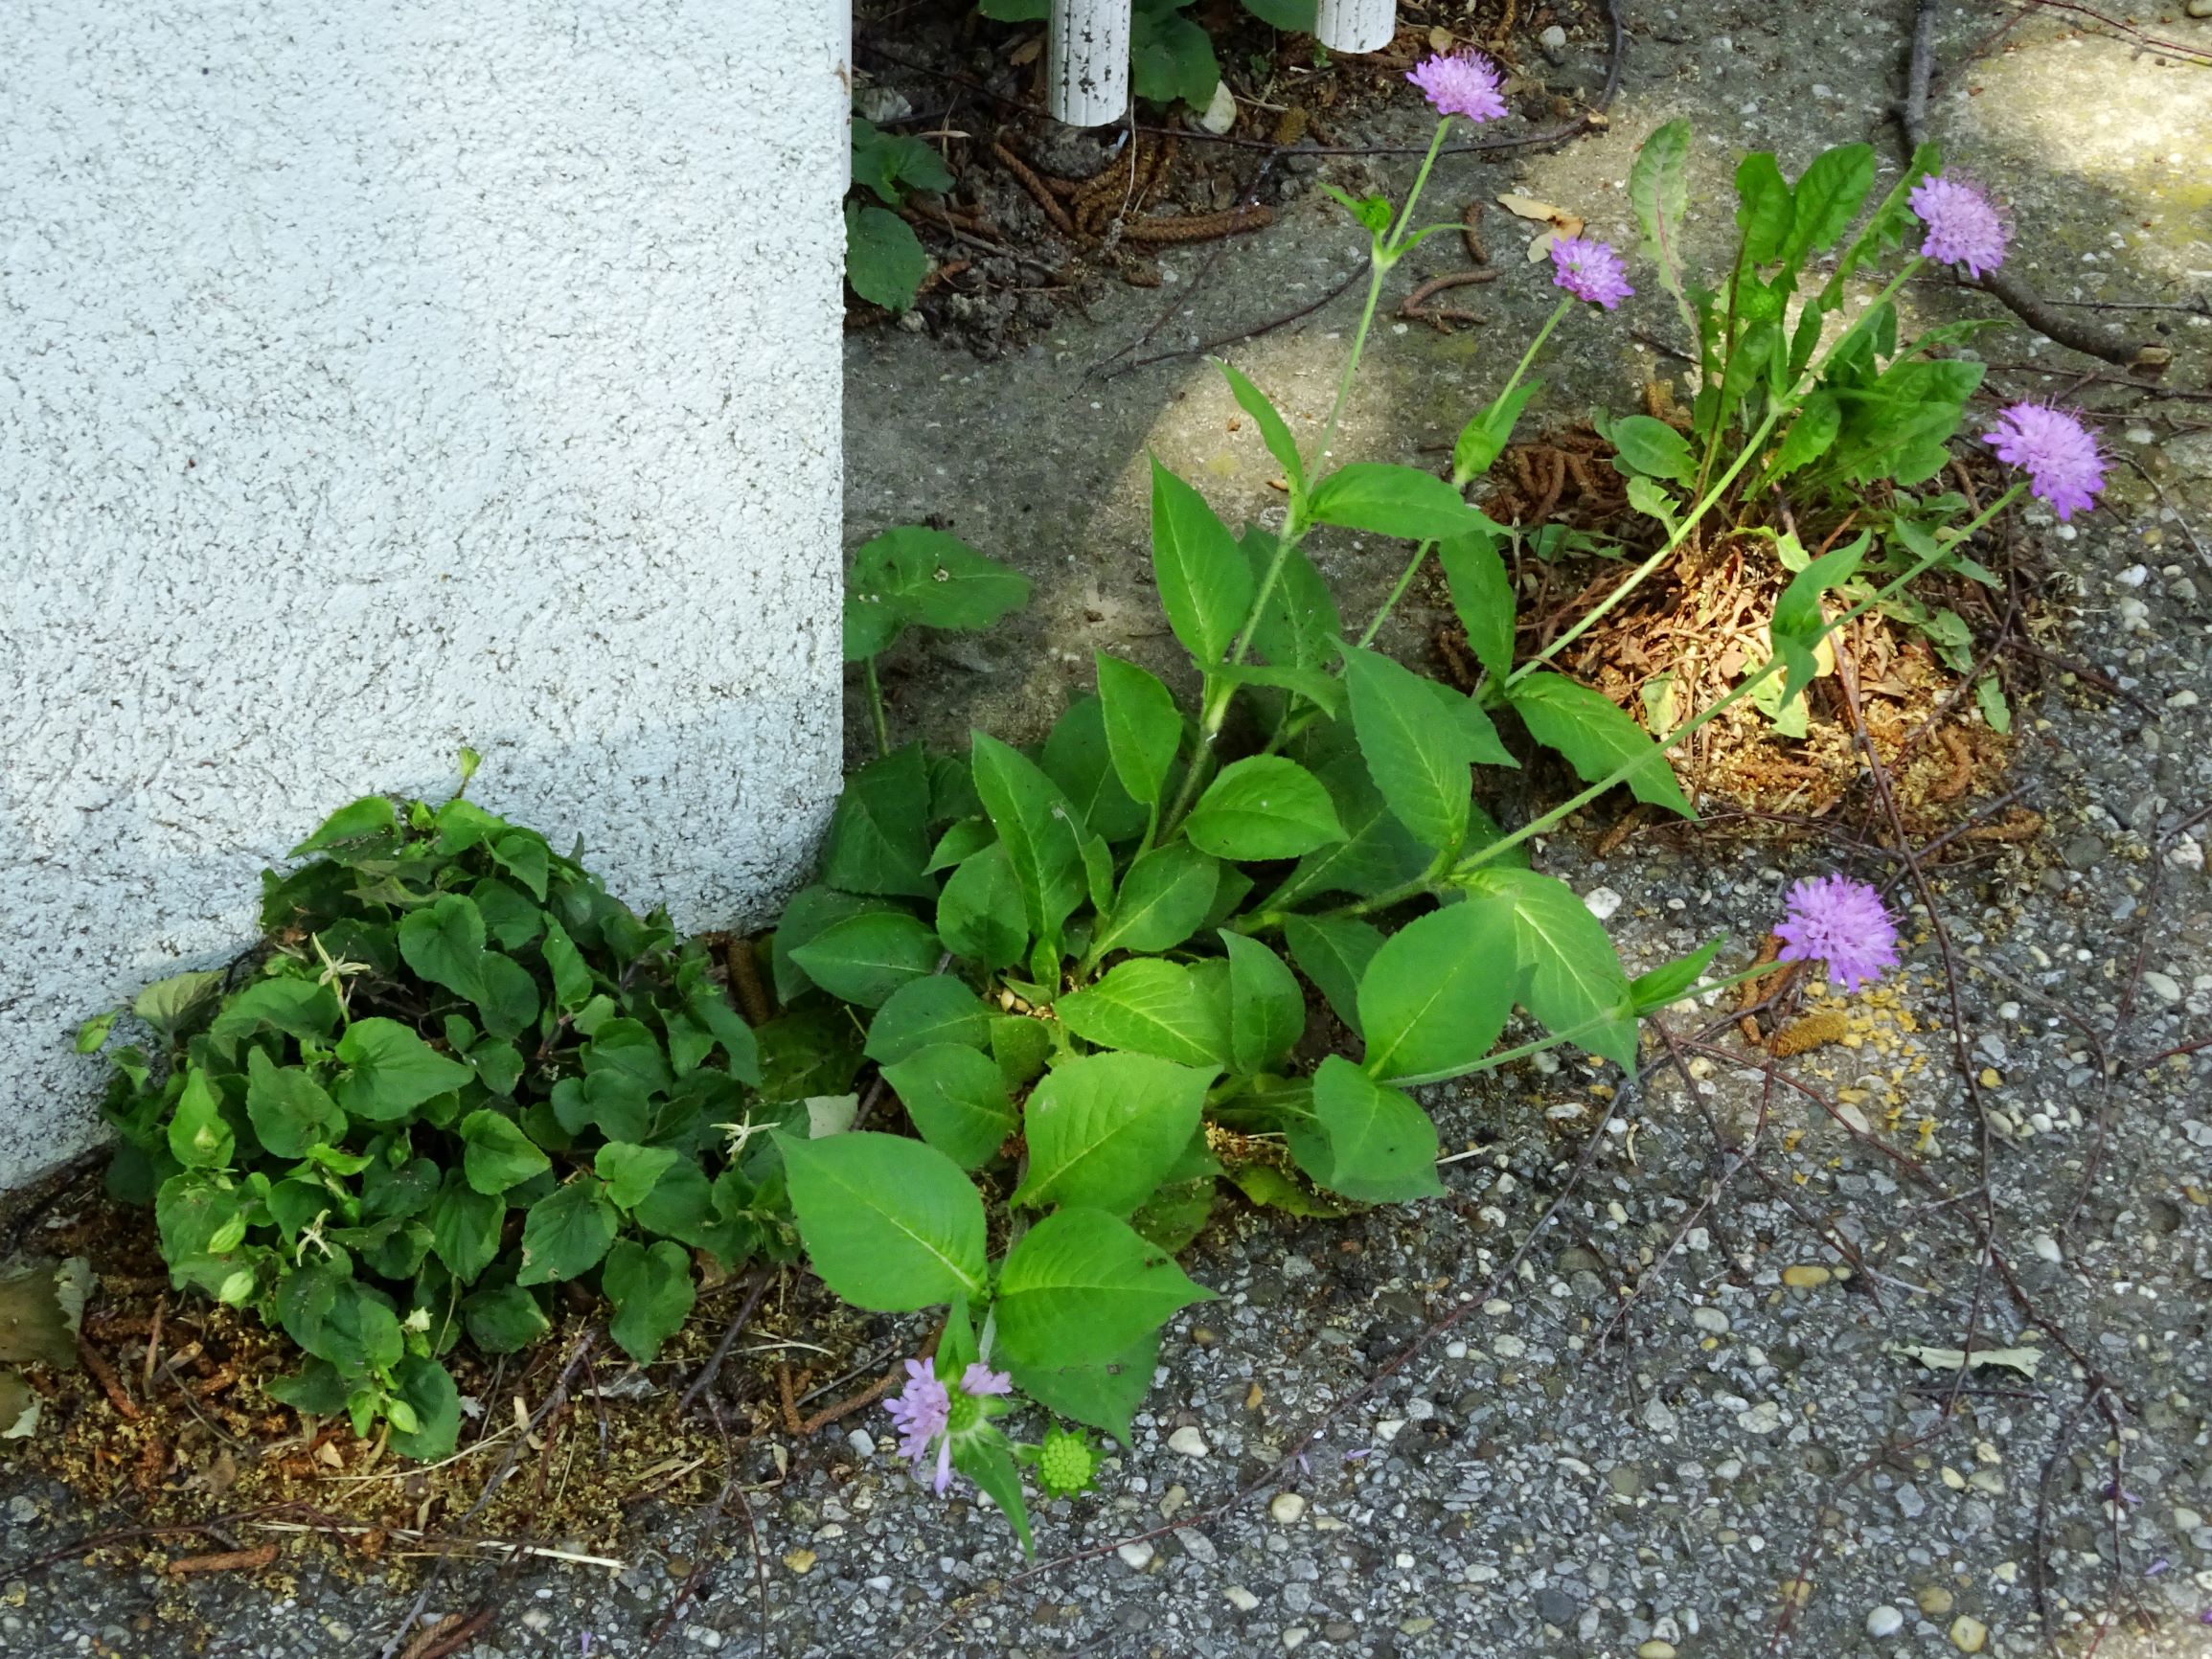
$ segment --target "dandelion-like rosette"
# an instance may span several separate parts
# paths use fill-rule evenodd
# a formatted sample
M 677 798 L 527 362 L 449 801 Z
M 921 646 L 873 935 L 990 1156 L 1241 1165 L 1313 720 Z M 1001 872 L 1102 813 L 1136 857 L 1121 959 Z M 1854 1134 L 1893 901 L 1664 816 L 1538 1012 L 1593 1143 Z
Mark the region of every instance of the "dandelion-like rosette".
M 1609 244 L 1593 239 L 1554 236 L 1548 250 L 1555 271 L 1554 284 L 1576 297 L 1610 310 L 1635 292 L 1627 282 L 1621 258 Z
M 1500 89 L 1502 78 L 1494 63 L 1479 53 L 1433 56 L 1420 62 L 1406 77 L 1443 116 L 1457 115 L 1477 123 L 1497 119 L 1507 112 Z
M 2001 264 L 2010 235 L 1995 207 L 1975 185 L 1952 173 L 1924 177 L 1906 197 L 1910 208 L 1927 231 L 1920 250 L 1923 256 L 1940 263 L 1960 265 L 1975 280 Z
M 1845 992 L 1855 991 L 1898 964 L 1898 931 L 1877 890 L 1867 883 L 1836 875 L 1795 882 L 1786 897 L 1785 918 L 1773 930 L 1784 943 L 1778 958 L 1784 962 L 1817 961 L 1824 963 L 1831 980 Z
M 2092 434 L 2080 420 L 2065 410 L 2024 401 L 2006 408 L 1985 437 L 1999 459 L 2027 472 L 2031 492 L 2049 506 L 2062 523 L 2076 511 L 2089 509 L 2104 486 L 2105 464 Z

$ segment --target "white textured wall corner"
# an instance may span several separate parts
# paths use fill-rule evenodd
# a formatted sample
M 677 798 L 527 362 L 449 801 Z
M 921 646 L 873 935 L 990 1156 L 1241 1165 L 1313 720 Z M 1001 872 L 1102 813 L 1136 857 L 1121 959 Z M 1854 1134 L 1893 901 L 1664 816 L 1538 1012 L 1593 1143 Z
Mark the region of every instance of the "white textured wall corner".
M 487 757 L 472 796 L 561 840 L 578 833 L 617 894 L 696 924 L 758 918 L 799 872 L 837 788 L 841 195 L 846 174 L 845 0 L 11 0 L 0 13 L 0 1186 L 22 1180 L 88 1144 L 99 1068 L 67 1053 L 75 1023 L 166 971 L 220 961 L 250 938 L 259 873 L 326 812 L 360 792 L 446 789 L 461 743 Z

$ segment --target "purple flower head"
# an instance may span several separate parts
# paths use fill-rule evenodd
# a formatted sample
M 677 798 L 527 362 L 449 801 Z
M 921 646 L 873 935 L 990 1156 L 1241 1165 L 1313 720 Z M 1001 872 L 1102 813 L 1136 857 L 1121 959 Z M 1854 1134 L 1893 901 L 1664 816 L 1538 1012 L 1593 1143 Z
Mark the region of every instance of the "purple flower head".
M 1487 57 L 1474 53 L 1448 56 L 1433 56 L 1420 62 L 1405 78 L 1420 88 L 1434 107 L 1444 116 L 1458 115 L 1476 123 L 1496 119 L 1506 114 L 1506 106 L 1499 90 L 1502 79 L 1496 67 Z
M 2026 469 L 2032 493 L 2048 504 L 2063 523 L 2077 510 L 2087 510 L 2104 485 L 2104 463 L 2092 434 L 2074 415 L 2055 407 L 2022 401 L 2004 410 L 1985 438 L 2001 461 Z
M 900 1396 L 886 1403 L 886 1408 L 901 1435 L 899 1453 L 911 1461 L 916 1478 L 921 1479 L 934 1450 L 934 1468 L 929 1476 L 934 1491 L 942 1497 L 949 1488 L 953 1477 L 951 1459 L 952 1423 L 957 1402 L 926 1360 L 909 1359 L 904 1365 L 909 1378 Z M 1012 1394 L 1011 1376 L 971 1361 L 959 1379 L 958 1389 L 967 1401 Z M 962 1420 L 970 1425 L 975 1419 L 971 1408 Z
M 1553 236 L 1548 251 L 1555 268 L 1555 284 L 1579 299 L 1611 309 L 1635 291 L 1627 284 L 1620 256 L 1606 242 L 1590 239 Z
M 1785 943 L 1778 956 L 1782 962 L 1823 960 L 1830 977 L 1846 992 L 1855 991 L 1898 964 L 1898 930 L 1873 886 L 1836 875 L 1795 882 L 1787 896 L 1785 918 L 1773 930 Z
M 1975 280 L 2001 264 L 2010 234 L 1982 190 L 1960 176 L 1945 174 L 1926 176 L 1908 194 L 1908 204 L 1927 228 L 1920 253 L 1940 263 L 1960 265 Z

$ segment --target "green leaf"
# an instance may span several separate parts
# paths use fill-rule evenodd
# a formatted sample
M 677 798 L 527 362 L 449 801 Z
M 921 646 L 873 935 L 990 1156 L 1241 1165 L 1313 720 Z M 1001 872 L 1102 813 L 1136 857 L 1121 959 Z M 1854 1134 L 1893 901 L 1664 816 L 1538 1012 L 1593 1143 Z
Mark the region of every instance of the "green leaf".
M 1039 939 L 1057 940 L 1062 923 L 1087 894 L 1079 835 L 1080 819 L 1060 789 L 1040 769 L 1013 748 L 979 731 L 970 739 L 975 784 L 1022 888 L 1029 931 Z
M 342 1015 L 336 998 L 328 987 L 301 978 L 278 977 L 257 980 L 227 999 L 208 1028 L 207 1038 L 212 1051 L 225 1058 L 235 1054 L 237 1041 L 269 1027 L 307 1041 L 325 1042 Z
M 1425 845 L 1442 853 L 1456 853 L 1467 832 L 1471 799 L 1470 769 L 1476 756 L 1466 726 L 1439 718 L 1430 682 L 1380 653 L 1355 647 L 1346 651 L 1345 678 L 1350 693 L 1353 722 L 1370 775 L 1395 816 Z
M 471 1341 L 484 1352 L 495 1355 L 519 1352 L 549 1332 L 551 1326 L 536 1299 L 526 1289 L 513 1284 L 481 1289 L 464 1300 L 461 1312 Z
M 133 1013 L 165 1036 L 173 1039 L 201 1012 L 220 990 L 225 975 L 218 970 L 182 972 L 154 982 L 140 991 L 130 1007 Z
M 849 779 L 828 830 L 819 867 L 820 879 L 831 887 L 854 893 L 936 898 L 938 885 L 924 873 L 929 851 L 927 831 L 930 795 L 926 761 L 920 743 L 911 743 L 863 767 Z
M 1609 432 L 1624 469 L 1690 486 L 1695 479 L 1696 460 L 1684 435 L 1666 422 L 1648 416 L 1632 415 L 1614 419 Z
M 1177 1255 L 1188 1247 L 1209 1221 L 1217 1196 L 1217 1178 L 1210 1174 L 1193 1180 L 1162 1184 L 1129 1217 L 1131 1227 L 1147 1241 L 1171 1255 Z
M 1005 845 L 995 842 L 963 861 L 946 882 L 935 915 L 941 943 L 957 955 L 993 970 L 1006 967 L 1021 960 L 1029 938 L 1023 894 Z
M 336 1045 L 335 1056 L 344 1067 L 332 1090 L 336 1103 L 353 1118 L 373 1122 L 392 1122 L 405 1118 L 427 1100 L 466 1086 L 475 1078 L 471 1067 L 438 1053 L 407 1027 L 384 1017 L 354 1019 Z
M 426 907 L 410 912 L 399 923 L 398 940 L 401 956 L 409 967 L 422 978 L 473 1001 L 477 998 L 486 942 L 486 927 L 482 914 L 469 897 L 446 892 Z
M 479 961 L 479 985 L 472 999 L 488 1033 L 499 1038 L 516 1037 L 536 1024 L 540 1007 L 536 983 L 528 970 L 511 957 L 488 950 Z
M 703 986 L 686 1002 L 687 1011 L 724 1050 L 728 1072 L 741 1082 L 757 1085 L 761 1077 L 758 1040 L 754 1032 L 727 1002 L 722 992 L 710 986 Z M 735 948 L 750 950 L 750 943 L 740 940 Z
M 1018 1125 L 999 1061 L 976 1048 L 956 1042 L 940 1042 L 911 1050 L 882 1069 L 882 1077 L 898 1096 L 924 1140 L 964 1170 L 974 1170 L 990 1160 Z
M 541 902 L 546 899 L 550 862 L 548 847 L 543 838 L 531 830 L 515 830 L 500 835 L 491 847 L 493 859 L 517 879 Z M 522 942 L 517 941 L 510 943 L 511 947 Z
M 1531 674 L 1510 689 L 1511 703 L 1538 740 L 1561 753 L 1586 783 L 1597 783 L 1626 763 L 1641 760 L 1644 763 L 1625 780 L 1635 798 L 1692 818 L 1696 816 L 1664 754 L 1635 721 L 1600 693 L 1549 671 Z
M 1020 1472 L 1006 1435 L 989 1423 L 952 1438 L 949 1450 L 953 1467 L 969 1479 L 999 1509 L 1017 1536 L 1026 1557 L 1035 1558 L 1035 1545 L 1027 1513 Z
M 1862 533 L 1849 544 L 1814 558 L 1793 577 L 1776 602 L 1769 627 L 1771 645 L 1787 666 L 1782 694 L 1784 702 L 1793 700 L 1818 674 L 1815 651 L 1826 626 L 1821 596 L 1829 589 L 1846 582 L 1854 576 L 1872 540 L 1869 533 Z
M 1794 223 L 1793 194 L 1769 151 L 1747 154 L 1739 165 L 1735 180 L 1739 200 L 1735 222 L 1744 239 L 1744 257 L 1752 264 L 1767 264 L 1779 257 Z
M 885 1002 L 869 1026 L 865 1055 L 887 1066 L 927 1046 L 950 1043 L 980 1050 L 989 1040 L 990 1010 L 962 983 L 948 974 L 933 974 L 901 987 Z
M 1145 830 L 1148 812 L 1122 784 L 1111 761 L 1101 698 L 1086 696 L 1076 699 L 1054 726 L 1041 754 L 1041 768 L 1062 790 L 1087 832 L 1106 842 L 1132 840 Z
M 1132 1443 L 1130 1418 L 1151 1389 L 1158 1359 L 1160 1340 L 1156 1331 L 1141 1337 L 1121 1352 L 1088 1364 L 1066 1364 L 1048 1355 L 1032 1365 L 1000 1350 L 992 1357 L 1007 1366 L 1020 1391 L 1060 1417 L 1100 1428 L 1127 1444 Z
M 1511 917 L 1489 907 L 1461 902 L 1423 916 L 1384 942 L 1369 964 L 1358 988 L 1358 1010 L 1366 1046 L 1365 1071 L 1384 1080 L 1449 1075 L 1479 1060 L 1497 1039 L 1515 998 L 1519 979 Z
M 521 1285 L 571 1280 L 589 1270 L 604 1258 L 621 1224 L 620 1215 L 607 1196 L 602 1181 L 580 1175 L 534 1203 L 526 1214 L 516 1283 Z
M 2011 712 L 1996 675 L 1984 673 L 1975 683 L 1974 690 L 1977 703 L 1989 727 L 2001 736 L 2010 733 L 2012 721 Z
M 1269 453 L 1284 470 L 1293 497 L 1304 494 L 1306 487 L 1304 466 L 1295 442 L 1286 421 L 1266 396 L 1242 373 L 1224 361 L 1216 360 L 1238 403 L 1253 420 Z M 1305 0 L 1305 11 L 1311 18 L 1311 0 Z
M 1235 686 L 1254 685 L 1294 693 L 1324 710 L 1333 718 L 1340 716 L 1346 703 L 1342 686 L 1331 675 L 1317 668 L 1241 664 L 1216 669 L 1216 682 Z
M 1322 1199 L 1302 1184 L 1271 1165 L 1255 1163 L 1237 1170 L 1229 1177 L 1250 1202 L 1306 1218 L 1335 1218 L 1346 1215 L 1345 1207 Z
M 949 188 L 953 179 L 935 150 L 920 139 L 883 133 L 875 124 L 855 115 L 850 119 L 853 184 L 870 189 L 886 205 L 895 207 L 901 204 L 908 188 L 939 193 Z
M 846 247 L 844 275 L 855 293 L 862 299 L 897 313 L 910 308 L 928 269 L 928 258 L 912 227 L 889 209 L 872 204 L 847 203 L 845 214 Z
M 1255 588 L 1250 570 L 1238 542 L 1197 490 L 1161 465 L 1155 457 L 1152 460 L 1153 571 L 1161 601 L 1174 634 L 1203 670 L 1218 662 L 1233 643 L 1251 607 Z
M 263 1381 L 262 1390 L 272 1398 L 304 1414 L 333 1417 L 344 1410 L 348 1392 L 346 1384 L 329 1361 L 311 1357 L 306 1360 L 298 1373 Z
M 814 1269 L 834 1294 L 873 1311 L 909 1311 L 951 1301 L 956 1296 L 982 1297 L 987 1289 L 985 1217 L 980 1197 L 959 1166 L 942 1152 L 916 1141 L 876 1132 L 856 1131 L 818 1141 L 798 1141 L 779 1133 L 797 1226 Z
M 1060 996 L 1053 1007 L 1063 1026 L 1087 1041 L 1107 1048 L 1130 1050 L 1193 1066 L 1220 1067 L 1228 1060 L 1228 1033 L 1221 1012 L 1194 992 L 1189 968 L 1157 957 L 1133 957 L 1124 961 L 1089 989 Z
M 398 826 L 393 801 L 380 795 L 361 798 L 332 813 L 309 837 L 291 849 L 287 856 L 296 860 L 313 852 L 396 833 Z
M 498 1255 L 501 1226 L 508 1206 L 501 1197 L 477 1191 L 460 1170 L 448 1169 L 428 1213 L 432 1252 L 460 1284 L 471 1284 Z
M 1158 806 L 1182 736 L 1182 719 L 1167 688 L 1146 670 L 1101 651 L 1094 654 L 1106 741 L 1113 769 L 1128 796 L 1149 807 Z
M 1691 954 L 1675 960 L 1635 978 L 1629 984 L 1631 1004 L 1638 1016 L 1662 1009 L 1692 991 L 1721 947 L 1722 941 L 1717 938 Z
M 1296 763 L 1279 756 L 1256 756 L 1231 763 L 1209 785 L 1185 822 L 1184 833 L 1193 846 L 1221 858 L 1251 860 L 1295 857 L 1323 845 L 1344 839 L 1344 832 L 1327 790 L 1316 778 Z
M 1214 1068 L 1193 1069 L 1139 1053 L 1106 1053 L 1067 1061 L 1052 1070 L 1032 1093 L 1022 1117 L 1029 1153 L 1028 1174 L 1009 1202 L 1036 1207 L 1075 1205 L 1125 1216 L 1146 1200 L 1183 1153 L 1199 1128 L 1200 1113 Z
M 1340 188 L 1323 180 L 1321 187 L 1324 193 L 1345 207 L 1379 244 L 1390 229 L 1395 212 L 1389 199 L 1378 193 L 1356 198 Z
M 1138 6 L 1130 19 L 1130 86 L 1137 97 L 1164 103 L 1179 99 L 1202 110 L 1221 79 L 1211 37 L 1203 28 L 1171 9 Z
M 1514 656 L 1516 600 L 1494 537 L 1481 535 L 1457 538 L 1439 547 L 1439 557 L 1448 584 L 1453 606 L 1466 630 L 1470 646 L 1479 663 L 1494 677 L 1501 680 L 1511 671 Z
M 1637 1026 L 1630 986 L 1610 940 L 1602 925 L 1573 890 L 1555 878 L 1526 871 L 1484 869 L 1466 883 L 1474 902 L 1497 901 L 1510 913 L 1519 966 L 1526 977 L 1521 1000 L 1554 1035 L 1570 1037 L 1585 1048 L 1632 1071 L 1637 1063 Z
M 1316 24 L 1316 0 L 1242 0 L 1245 10 L 1276 29 L 1288 33 L 1312 34 Z
M 1295 963 L 1324 996 L 1344 1025 L 1358 1035 L 1362 1031 L 1357 990 L 1375 955 L 1381 947 L 1384 936 L 1370 923 L 1351 918 L 1291 916 L 1286 922 L 1286 938 Z
M 900 987 L 932 972 L 943 950 L 936 936 L 924 923 L 902 912 L 879 911 L 853 916 L 832 924 L 790 954 L 814 983 L 841 999 L 871 1008 L 881 1006 Z
M 1304 1034 L 1306 1015 L 1304 995 L 1288 966 L 1269 947 L 1255 939 L 1224 929 L 1220 933 L 1229 966 L 1230 1009 L 1230 1059 L 1235 1072 L 1248 1074 L 1267 1069 L 1288 1056 Z
M 988 819 L 978 816 L 960 819 L 949 826 L 935 844 L 924 868 L 926 875 L 953 868 L 995 843 L 996 835 Z
M 416 1426 L 402 1430 L 396 1424 L 391 1440 L 392 1448 L 402 1456 L 423 1462 L 436 1462 L 453 1454 L 463 1415 L 458 1389 L 450 1374 L 434 1358 L 409 1353 L 400 1358 L 393 1370 L 399 1397 L 412 1409 Z
M 1461 487 L 1488 472 L 1509 443 L 1518 420 L 1542 382 L 1529 378 L 1500 398 L 1466 424 L 1453 447 L 1453 482 Z
M 1038 1018 L 1009 1014 L 992 1018 L 991 1051 L 1009 1090 L 1019 1088 L 1042 1074 L 1052 1049 L 1053 1036 L 1044 1020 Z
M 1201 925 L 1215 901 L 1221 866 L 1216 859 L 1181 842 L 1152 849 L 1137 858 L 1124 875 L 1116 899 L 1095 932 L 1090 952 L 1094 961 L 1114 949 L 1147 952 L 1164 952 L 1183 943 Z
M 1675 299 L 1691 341 L 1699 339 L 1699 330 L 1687 297 L 1681 242 L 1688 203 L 1688 165 L 1691 147 L 1691 127 L 1687 120 L 1676 118 L 1653 130 L 1638 152 L 1628 178 L 1629 197 L 1642 233 L 1642 253 L 1656 265 L 1662 284 Z
M 300 1158 L 314 1145 L 338 1141 L 346 1130 L 346 1116 L 305 1068 L 277 1066 L 262 1048 L 248 1051 L 247 1112 L 258 1139 L 268 1152 L 279 1158 Z
M 1127 1223 L 1101 1210 L 1061 1209 L 1038 1221 L 1010 1251 L 1002 1271 L 995 1309 L 999 1356 L 1025 1369 L 1093 1364 L 1120 1359 L 1180 1308 L 1213 1296 L 1190 1281 L 1171 1259 L 1145 1242 Z
M 565 1011 L 572 1011 L 587 1001 L 593 992 L 593 982 L 587 966 L 566 931 L 558 920 L 548 916 L 545 935 L 540 947 L 553 977 L 557 1007 Z
M 1814 160 L 1795 186 L 1792 226 L 1780 255 L 1785 263 L 1795 265 L 1809 254 L 1822 251 L 1835 242 L 1851 222 L 1873 186 L 1875 174 L 1875 154 L 1871 145 L 1860 143 L 1829 149 Z
M 1334 1055 L 1327 1057 L 1313 1077 L 1313 1112 L 1328 1146 L 1328 1170 L 1311 1172 L 1328 1190 L 1368 1203 L 1402 1202 L 1443 1193 L 1436 1172 L 1438 1139 L 1434 1123 L 1408 1095 L 1375 1082 L 1349 1060 Z
M 602 1292 L 617 1311 L 607 1326 L 608 1334 L 635 1363 L 650 1365 L 664 1343 L 681 1328 L 696 1300 L 689 1258 L 681 1246 L 665 1240 L 647 1245 L 626 1239 L 616 1243 L 607 1255 L 602 1278 Z
M 479 1193 L 496 1195 L 550 1169 L 551 1161 L 513 1120 L 494 1110 L 481 1109 L 468 1114 L 459 1125 L 465 1148 L 464 1166 L 468 1185 Z
M 1431 539 L 1441 541 L 1480 533 L 1495 534 L 1501 529 L 1479 511 L 1467 504 L 1452 485 L 1416 467 L 1378 463 L 1350 463 L 1317 481 L 1309 509 L 1313 521 L 1416 541 Z
M 594 1160 L 594 1170 L 606 1185 L 606 1195 L 619 1210 L 630 1211 L 643 1202 L 680 1155 L 675 1148 L 648 1147 L 625 1142 L 611 1142 L 599 1148 Z
M 236 1136 L 221 1113 L 217 1094 L 206 1071 L 194 1065 L 190 1071 L 166 1133 L 171 1153 L 186 1169 L 221 1169 L 229 1166 L 235 1151 Z
M 848 583 L 849 595 L 864 605 L 880 606 L 901 624 L 909 622 L 939 629 L 975 631 L 989 627 L 1028 602 L 1031 584 L 1021 574 L 980 554 L 956 536 L 922 526 L 901 526 L 874 537 L 855 551 Z M 846 660 L 857 660 L 849 649 Z
M 1819 458 L 1831 448 L 1842 428 L 1841 407 L 1834 395 L 1824 390 L 1814 392 L 1805 399 L 1788 429 L 1771 466 L 1771 476 L 1777 480 Z
M 1270 564 L 1277 567 L 1276 584 L 1262 608 L 1253 638 L 1254 647 L 1278 668 L 1319 671 L 1334 663 L 1342 621 L 1329 587 L 1302 548 L 1294 546 L 1282 552 L 1276 534 L 1248 527 L 1241 542 L 1257 587 Z

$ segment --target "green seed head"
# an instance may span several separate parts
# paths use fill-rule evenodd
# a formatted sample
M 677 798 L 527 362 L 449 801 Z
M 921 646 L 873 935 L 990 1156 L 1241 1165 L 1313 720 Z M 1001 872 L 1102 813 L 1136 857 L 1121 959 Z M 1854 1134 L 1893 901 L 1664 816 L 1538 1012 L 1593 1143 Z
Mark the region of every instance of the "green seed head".
M 1064 1497 L 1091 1489 L 1099 1461 L 1083 1431 L 1067 1432 L 1056 1427 L 1048 1430 L 1039 1449 L 1038 1471 L 1039 1483 L 1050 1497 Z

